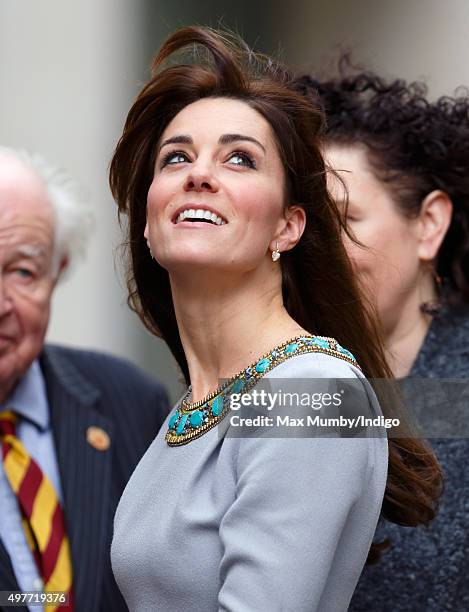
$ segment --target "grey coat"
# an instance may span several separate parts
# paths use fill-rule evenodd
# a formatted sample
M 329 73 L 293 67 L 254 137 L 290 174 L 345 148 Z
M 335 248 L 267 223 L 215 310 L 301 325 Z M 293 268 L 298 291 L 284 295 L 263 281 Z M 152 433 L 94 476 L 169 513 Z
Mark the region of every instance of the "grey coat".
M 216 427 L 182 447 L 170 447 L 165 443 L 166 422 L 134 473 L 123 494 L 115 518 L 112 563 L 117 582 L 131 611 L 186 612 L 226 610 L 234 612 L 313 612 L 341 612 L 346 610 L 367 556 L 381 508 L 387 473 L 387 441 L 385 435 L 362 437 L 269 438 L 263 437 L 234 438 L 219 435 Z M 359 370 L 338 358 L 322 354 L 302 354 L 279 365 L 265 376 L 272 378 L 362 378 L 372 415 L 381 415 L 376 398 Z
M 355 612 L 442 612 L 446 611 L 467 612 L 469 608 L 469 441 L 465 438 L 443 438 L 430 440 L 444 471 L 445 479 L 445 490 L 441 501 L 439 514 L 429 527 L 406 528 L 387 523 L 380 525 L 375 540 L 380 541 L 387 537 L 392 541 L 392 548 L 384 554 L 380 565 L 365 567 L 349 609 Z M 449 308 L 433 320 L 420 352 L 412 368 L 411 377 L 465 379 L 469 379 L 469 306 L 458 308 Z M 417 417 L 423 418 L 428 407 L 428 394 L 425 400 L 417 401 L 414 407 Z M 462 403 L 467 415 L 465 422 L 469 421 L 469 405 Z

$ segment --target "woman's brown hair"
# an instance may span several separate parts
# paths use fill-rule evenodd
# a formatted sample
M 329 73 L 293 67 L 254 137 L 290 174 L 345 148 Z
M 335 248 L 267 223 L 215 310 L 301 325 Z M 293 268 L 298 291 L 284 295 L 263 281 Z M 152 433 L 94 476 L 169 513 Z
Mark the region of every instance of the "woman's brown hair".
M 157 147 L 164 129 L 184 107 L 202 98 L 227 97 L 241 100 L 262 115 L 271 125 L 285 170 L 288 204 L 302 205 L 306 214 L 306 228 L 298 244 L 291 250 L 281 255 L 283 303 L 291 317 L 309 333 L 334 337 L 355 355 L 365 375 L 370 378 L 391 378 L 374 318 L 363 300 L 341 240 L 342 218 L 326 188 L 326 169 L 320 150 L 324 127 L 324 117 L 319 104 L 295 91 L 291 73 L 268 57 L 253 53 L 243 42 L 230 35 L 199 27 L 186 27 L 177 31 L 167 40 L 154 60 L 152 78 L 138 96 L 129 113 L 110 166 L 110 184 L 120 212 L 128 215 L 128 248 L 131 254 L 128 272 L 129 305 L 137 312 L 148 329 L 165 340 L 176 359 L 189 385 L 189 373 L 177 326 L 167 271 L 151 258 L 144 238 L 147 193 L 153 178 Z M 383 517 L 404 525 L 426 523 L 434 517 L 441 481 L 441 472 L 435 457 L 423 442 L 413 438 L 389 439 L 389 464 L 387 485 L 382 510 Z M 190 47 L 190 61 L 181 58 L 175 65 L 161 66 L 169 57 Z M 379 557 L 379 545 L 373 545 L 369 560 Z

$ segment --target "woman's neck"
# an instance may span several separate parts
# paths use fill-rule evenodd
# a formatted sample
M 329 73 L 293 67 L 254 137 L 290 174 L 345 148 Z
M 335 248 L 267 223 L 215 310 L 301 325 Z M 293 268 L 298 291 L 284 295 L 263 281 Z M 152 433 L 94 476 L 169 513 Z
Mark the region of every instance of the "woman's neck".
M 423 301 L 434 301 L 438 298 L 431 279 L 426 285 L 406 300 L 396 322 L 386 333 L 385 340 L 387 359 L 395 377 L 400 378 L 408 375 L 425 339 L 432 317 L 422 311 L 420 307 Z
M 229 378 L 275 346 L 292 337 L 306 333 L 289 315 L 284 307 L 279 282 L 271 279 L 269 285 L 259 285 L 259 280 L 252 275 L 245 276 L 237 282 L 231 277 L 229 282 L 221 278 L 214 282 L 186 282 L 181 279 L 171 279 L 172 294 L 179 331 L 188 365 L 192 389 L 192 401 L 198 401 L 217 388 L 221 379 Z

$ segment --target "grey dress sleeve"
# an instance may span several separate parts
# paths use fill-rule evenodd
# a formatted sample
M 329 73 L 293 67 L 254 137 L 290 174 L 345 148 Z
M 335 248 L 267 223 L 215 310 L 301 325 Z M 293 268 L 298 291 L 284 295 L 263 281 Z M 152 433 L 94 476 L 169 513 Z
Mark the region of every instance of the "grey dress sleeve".
M 219 531 L 223 549 L 220 571 L 219 609 L 224 611 L 279 610 L 301 612 L 346 610 L 366 559 L 381 508 L 387 472 L 387 440 L 382 437 L 343 438 L 337 437 L 293 438 L 262 438 L 244 438 L 240 444 L 236 465 L 237 481 L 234 501 L 223 518 Z M 348 364 L 327 362 L 314 355 L 305 355 L 303 371 L 295 371 L 296 376 L 325 377 L 353 377 L 357 375 Z M 375 414 L 380 414 L 376 399 L 367 389 Z M 292 375 L 280 368 L 275 375 L 282 376 Z

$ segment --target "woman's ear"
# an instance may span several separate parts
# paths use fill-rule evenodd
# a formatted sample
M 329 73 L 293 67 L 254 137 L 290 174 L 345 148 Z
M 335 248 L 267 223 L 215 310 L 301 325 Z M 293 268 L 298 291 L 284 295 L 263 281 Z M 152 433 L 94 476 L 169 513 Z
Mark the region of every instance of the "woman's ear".
M 279 251 L 284 252 L 290 250 L 298 243 L 304 231 L 306 223 L 306 214 L 302 206 L 294 205 L 287 208 L 283 217 L 278 231 L 271 242 L 270 249 L 273 250 L 276 248 L 276 243 L 278 243 Z
M 418 256 L 423 261 L 431 261 L 436 258 L 438 252 L 447 232 L 451 222 L 453 210 L 452 202 L 448 194 L 440 190 L 434 190 L 427 195 L 423 200 L 418 218 L 418 239 L 419 243 L 418 248 Z

